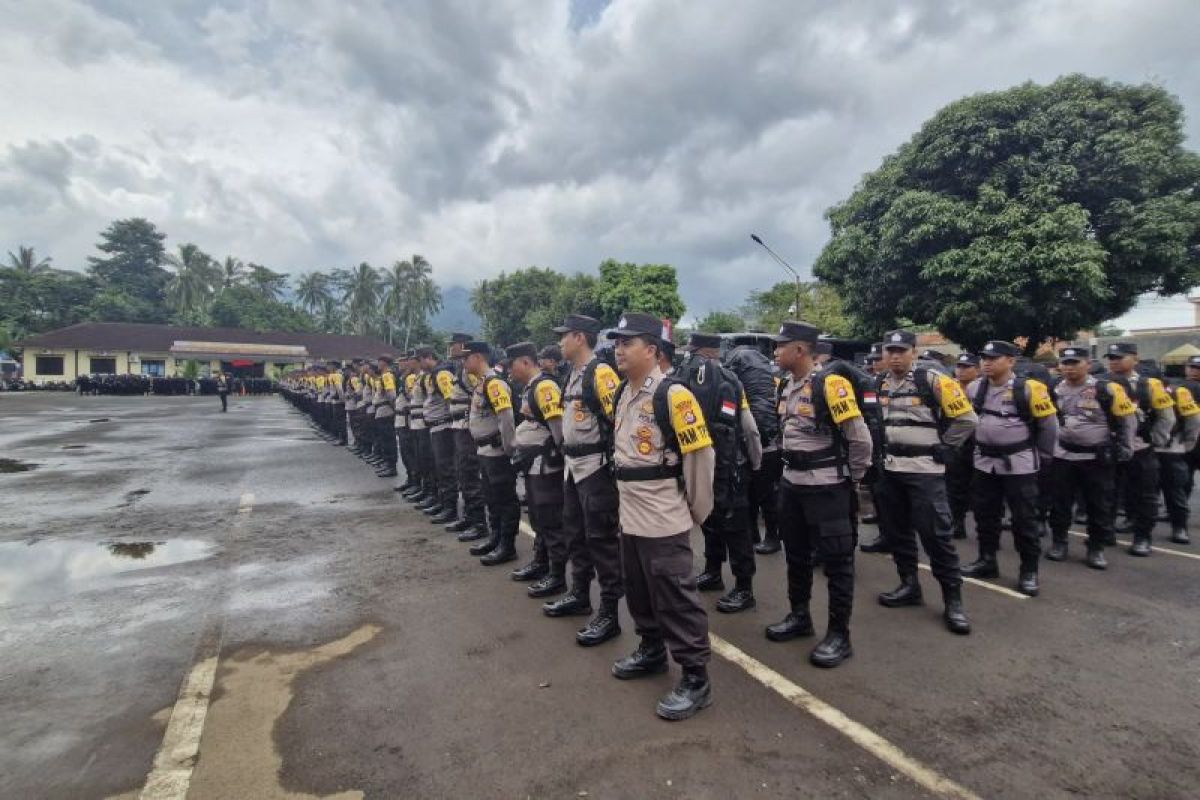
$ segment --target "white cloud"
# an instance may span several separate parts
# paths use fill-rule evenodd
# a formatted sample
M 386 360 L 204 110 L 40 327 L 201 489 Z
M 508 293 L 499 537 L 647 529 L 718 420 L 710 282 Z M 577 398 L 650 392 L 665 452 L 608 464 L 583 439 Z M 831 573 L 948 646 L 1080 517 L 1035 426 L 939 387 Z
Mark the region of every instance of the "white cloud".
M 172 237 L 293 272 L 425 254 L 444 285 L 470 285 L 483 276 L 528 264 L 586 270 L 607 257 L 676 264 L 692 314 L 738 304 L 748 291 L 786 277 L 747 237 L 756 230 L 806 272 L 828 235 L 822 214 L 941 105 L 960 96 L 1078 71 L 1129 81 L 1160 80 L 1189 109 L 1189 141 L 1200 137 L 1200 61 L 1191 36 L 1200 23 L 1200 7 L 1190 0 L 1043 0 L 990 5 L 932 0 L 718 4 L 660 0 L 504 0 L 492 2 L 260 2 L 147 4 L 131 0 L 51 0 L 34 4 L 0 0 L 7 35 L 0 62 L 6 111 L 0 129 L 0 250 L 30 243 L 62 265 L 83 265 L 100 229 L 119 216 L 147 215 Z

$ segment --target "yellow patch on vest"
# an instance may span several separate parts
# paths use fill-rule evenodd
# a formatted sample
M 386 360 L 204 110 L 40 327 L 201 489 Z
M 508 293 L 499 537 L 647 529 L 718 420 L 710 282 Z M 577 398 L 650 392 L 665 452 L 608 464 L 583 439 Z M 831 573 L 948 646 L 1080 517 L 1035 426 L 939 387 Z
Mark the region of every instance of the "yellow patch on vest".
M 1056 413 L 1056 409 L 1045 384 L 1036 380 L 1029 379 L 1026 383 L 1030 404 L 1031 415 L 1036 419 L 1047 417 Z
M 675 389 L 670 394 L 670 402 L 672 423 L 682 454 L 688 454 L 713 445 L 706 421 L 694 395 L 688 389 Z
M 1155 410 L 1160 410 L 1172 407 L 1174 402 L 1160 380 L 1152 377 L 1148 382 L 1151 406 Z
M 489 382 L 487 390 L 488 399 L 494 411 L 498 413 L 512 408 L 511 394 L 507 384 L 502 380 L 497 379 Z
M 944 417 L 957 418 L 971 411 L 972 406 L 961 386 L 957 381 L 947 376 L 938 375 L 941 399 L 940 400 Z
M 826 378 L 824 387 L 827 406 L 834 423 L 839 425 L 848 420 L 861 416 L 852 385 L 843 377 L 836 375 L 831 375 Z
M 1200 406 L 1198 406 L 1190 390 L 1185 387 L 1180 387 L 1175 390 L 1175 399 L 1178 415 L 1182 417 L 1189 417 L 1194 415 L 1200 413 Z
M 389 371 L 385 371 L 382 376 L 382 384 L 385 391 L 395 391 L 396 387 L 394 374 Z
M 1112 394 L 1112 415 L 1119 417 L 1128 416 L 1136 412 L 1136 406 L 1130 399 L 1123 386 L 1115 382 L 1109 384 L 1109 388 Z

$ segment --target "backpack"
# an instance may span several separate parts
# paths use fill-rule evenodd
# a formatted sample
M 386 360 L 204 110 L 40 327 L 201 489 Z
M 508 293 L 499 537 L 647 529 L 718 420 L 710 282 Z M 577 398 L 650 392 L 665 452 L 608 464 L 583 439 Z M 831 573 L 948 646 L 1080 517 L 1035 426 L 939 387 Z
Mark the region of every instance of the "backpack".
M 871 435 L 872 445 L 871 464 L 863 478 L 862 483 L 871 484 L 878 475 L 884 458 L 884 437 L 881 412 L 873 378 L 847 362 L 833 359 L 812 375 L 812 400 L 817 429 L 831 434 L 833 438 L 833 456 L 840 478 L 850 477 L 847 447 L 840 427 L 834 424 L 825 392 L 825 380 L 831 375 L 842 377 L 851 385 L 859 409 Z M 786 389 L 790 382 L 787 378 L 777 385 L 777 404 L 783 402 Z
M 750 405 L 750 411 L 759 430 L 761 440 L 764 448 L 777 439 L 779 431 L 779 419 L 776 409 L 777 387 L 771 365 L 765 355 L 750 346 L 739 346 L 730 352 L 727 358 L 727 365 L 736 375 L 741 382 Z
M 602 441 L 605 445 L 607 450 L 611 450 L 614 430 L 613 421 L 608 415 L 604 408 L 598 392 L 596 390 L 596 373 L 599 366 L 603 363 L 608 363 L 601 359 L 594 358 L 584 367 L 581 377 L 581 394 L 580 399 L 597 420 Z
M 741 425 L 743 387 L 736 374 L 716 360 L 693 356 L 680 366 L 676 380 L 687 387 L 696 398 L 707 425 L 716 456 L 714 480 L 714 502 L 719 506 L 728 507 L 744 493 L 745 476 L 741 464 L 746 454 Z
M 525 390 L 525 403 L 529 406 L 531 418 L 540 425 L 549 430 L 549 426 L 537 401 L 536 393 L 540 385 L 548 381 L 557 385 L 555 379 L 542 373 L 541 378 L 530 383 Z M 564 463 L 563 455 L 551 435 L 543 446 L 540 453 L 544 458 L 547 465 L 553 468 L 561 467 Z M 528 463 L 532 463 L 531 457 Z
M 1096 399 L 1103 411 L 1110 434 L 1110 439 L 1112 447 L 1111 456 L 1119 462 L 1127 461 L 1131 455 L 1126 450 L 1121 434 L 1122 419 L 1114 414 L 1115 396 L 1109 385 L 1115 382 L 1104 378 L 1097 378 L 1095 386 L 1096 392 Z M 1060 377 L 1053 379 L 1049 386 L 1051 394 L 1056 397 L 1056 389 L 1064 380 Z M 1060 425 L 1065 422 L 1065 412 L 1056 404 L 1056 412 Z

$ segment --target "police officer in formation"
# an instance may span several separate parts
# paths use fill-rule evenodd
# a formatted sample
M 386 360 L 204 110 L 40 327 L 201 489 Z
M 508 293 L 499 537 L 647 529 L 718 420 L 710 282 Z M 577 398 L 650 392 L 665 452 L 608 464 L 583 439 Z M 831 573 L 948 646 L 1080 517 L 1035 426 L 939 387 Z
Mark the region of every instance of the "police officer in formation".
M 454 444 L 454 463 L 455 481 L 462 499 L 463 514 L 445 528 L 449 532 L 460 534 L 460 541 L 474 541 L 485 538 L 487 534 L 485 511 L 476 446 L 470 434 L 468 419 L 475 379 L 465 369 L 465 344 L 471 341 L 471 336 L 464 333 L 454 333 L 450 339 L 449 354 L 453 367 L 453 381 L 448 401 L 451 417 L 451 426 Z
M 1175 405 L 1176 423 L 1169 443 L 1158 451 L 1161 490 L 1171 528 L 1170 541 L 1179 544 L 1189 544 L 1188 524 L 1189 518 L 1189 501 L 1192 485 L 1192 457 L 1196 452 L 1197 443 L 1200 438 L 1200 383 L 1191 372 L 1200 364 L 1200 357 L 1193 356 L 1189 361 L 1186 379 L 1179 385 L 1166 387 Z
M 952 518 L 952 538 L 964 540 L 967 536 L 965 520 L 971 504 L 971 481 L 974 470 L 973 460 L 974 448 L 974 430 L 971 434 L 958 448 L 950 449 L 945 466 L 947 492 Z M 970 385 L 980 377 L 980 360 L 977 354 L 964 352 L 957 358 L 954 368 L 954 377 L 965 396 Z

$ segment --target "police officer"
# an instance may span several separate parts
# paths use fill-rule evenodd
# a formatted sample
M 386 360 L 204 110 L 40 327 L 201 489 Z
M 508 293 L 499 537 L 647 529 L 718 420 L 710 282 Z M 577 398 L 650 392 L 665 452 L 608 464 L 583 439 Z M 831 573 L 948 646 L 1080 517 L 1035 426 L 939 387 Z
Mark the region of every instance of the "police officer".
M 454 377 L 453 366 L 447 362 L 439 361 L 435 355 L 428 355 L 421 362 L 426 373 L 424 380 L 424 422 L 430 433 L 433 466 L 436 475 L 437 505 L 425 509 L 433 524 L 444 525 L 457 519 L 458 489 L 455 468 L 455 437 L 451 425 L 452 419 L 449 401 L 453 391 Z
M 356 418 L 357 411 L 360 400 L 361 382 L 358 372 L 359 360 L 355 359 L 343 370 L 344 401 L 345 417 L 344 424 L 348 432 L 348 450 L 357 455 L 360 451 L 360 444 Z
M 230 389 L 230 380 L 228 374 L 222 372 L 217 375 L 217 390 L 221 404 L 221 412 L 227 412 L 227 399 Z
M 376 368 L 372 363 L 365 362 L 361 365 L 363 386 L 361 395 L 362 399 L 359 405 L 360 415 L 360 430 L 362 445 L 360 455 L 362 459 L 373 466 L 378 467 L 381 463 L 375 440 L 374 414 L 375 404 L 374 398 L 379 390 L 378 378 Z
M 971 497 L 971 478 L 974 472 L 974 435 L 973 430 L 971 437 L 959 447 L 949 453 L 946 465 L 946 480 L 947 492 L 952 518 L 952 536 L 956 539 L 967 539 L 965 519 L 970 509 Z M 964 352 L 959 355 L 955 363 L 955 379 L 965 395 L 968 388 L 979 376 L 980 358 L 972 353 Z
M 446 527 L 447 531 L 459 534 L 459 541 L 475 541 L 484 538 L 488 535 L 484 502 L 480 479 L 480 466 L 477 456 L 477 448 L 470 434 L 468 421 L 474 378 L 464 370 L 465 344 L 473 339 L 466 333 L 454 333 L 451 338 L 449 356 L 453 366 L 453 383 L 448 401 L 451 415 L 451 427 L 454 439 L 454 454 L 456 482 L 463 500 L 463 515 Z
M 743 386 L 749 405 L 749 409 L 759 433 L 762 455 L 761 467 L 751 472 L 747 489 L 747 525 L 756 554 L 767 555 L 780 551 L 777 510 L 778 482 L 783 470 L 778 438 L 779 423 L 776 411 L 777 383 L 773 376 L 773 364 L 757 349 L 757 336 L 735 336 L 732 341 L 733 346 L 727 356 L 726 363 L 737 375 Z M 760 536 L 759 525 L 760 510 L 765 530 Z
M 624 593 L 621 571 L 618 508 L 618 492 L 612 467 L 612 427 L 613 399 L 620 381 L 614 369 L 594 355 L 601 324 L 590 316 L 571 314 L 553 331 L 559 335 L 561 353 L 571 369 L 565 383 L 562 451 L 565 457 L 563 523 L 575 572 L 573 593 L 546 606 L 546 614 L 554 616 L 589 602 L 585 596 L 593 572 L 600 583 L 600 606 L 595 616 L 575 636 L 581 646 L 595 646 L 620 634 L 617 606 Z
M 722 566 L 728 554 L 735 583 L 734 588 L 717 601 L 716 608 L 723 613 L 736 613 L 756 606 L 752 585 L 756 567 L 747 517 L 749 504 L 746 489 L 750 481 L 750 472 L 761 468 L 762 452 L 759 432 L 740 381 L 729 371 L 731 397 L 718 398 L 721 405 L 707 420 L 716 458 L 714 478 L 714 510 L 701 526 L 705 543 L 705 565 L 703 573 L 696 579 L 699 591 L 723 589 Z M 696 332 L 689 336 L 688 347 L 692 356 L 680 370 L 695 395 L 703 387 L 719 386 L 725 379 L 718 374 L 721 339 L 719 335 Z
M 1107 565 L 1103 550 L 1105 543 L 1114 537 L 1116 480 L 1117 465 L 1128 460 L 1132 455 L 1136 425 L 1136 410 L 1121 384 L 1089 375 L 1090 359 L 1085 347 L 1065 347 L 1059 351 L 1060 381 L 1054 386 L 1054 398 L 1059 418 L 1059 433 L 1053 465 L 1052 495 L 1053 499 L 1050 520 L 1052 543 L 1046 554 L 1047 560 L 1064 561 L 1068 553 L 1068 533 L 1077 499 L 1081 498 L 1087 510 L 1088 538 L 1085 563 L 1093 569 L 1104 570 Z
M 979 558 L 962 568 L 962 575 L 978 578 L 996 578 L 999 574 L 996 552 L 999 546 L 1003 507 L 1006 501 L 1012 516 L 1012 532 L 1021 560 L 1017 589 L 1024 594 L 1035 597 L 1039 592 L 1038 563 L 1040 555 L 1037 528 L 1038 473 L 1042 462 L 1053 458 L 1058 426 L 1055 408 L 1047 387 L 1036 380 L 1019 378 L 1012 372 L 1015 361 L 1021 350 L 1011 342 L 995 340 L 987 342 L 980 353 L 984 375 L 969 386 L 967 393 L 979 417 L 976 433 L 972 505 L 979 541 Z
M 397 385 L 395 407 L 395 430 L 399 460 L 405 471 L 405 481 L 393 490 L 405 493 L 416 488 L 419 484 L 414 449 L 414 435 L 411 429 L 411 416 L 412 404 L 410 379 L 415 367 L 414 354 L 410 350 L 399 357 L 397 367 Z
M 348 442 L 346 426 L 346 388 L 341 363 L 333 360 L 329 365 L 329 373 L 327 377 L 327 385 L 331 399 L 331 425 L 335 444 L 345 446 Z
M 688 719 L 711 702 L 711 687 L 707 670 L 710 653 L 707 618 L 692 576 L 691 527 L 705 521 L 712 511 L 715 456 L 707 425 L 694 395 L 684 386 L 668 381 L 658 363 L 665 334 L 663 323 L 651 314 L 626 312 L 608 336 L 615 339 L 617 364 L 625 379 L 614 407 L 614 461 L 620 498 L 621 551 L 627 603 L 641 641 L 634 653 L 615 662 L 611 671 L 618 679 L 633 679 L 667 671 L 667 652 L 683 668 L 683 676 L 673 691 L 659 701 L 655 713 L 667 720 Z
M 815 326 L 799 321 L 784 321 L 775 339 L 775 359 L 785 374 L 779 403 L 784 469 L 780 487 L 780 530 L 786 555 L 790 611 L 783 621 L 766 627 L 766 637 L 776 642 L 814 634 L 814 628 L 809 608 L 812 586 L 814 549 L 822 559 L 829 592 L 829 620 L 825 638 L 809 654 L 814 666 L 835 667 L 852 655 L 849 626 L 853 603 L 855 542 L 851 521 L 852 491 L 871 466 L 873 443 L 850 382 L 838 374 L 816 372 L 814 360 L 819 331 Z
M 1188 387 L 1193 399 L 1200 399 L 1200 355 L 1190 357 L 1185 367 L 1185 380 L 1184 385 Z M 1195 472 L 1200 466 L 1200 442 L 1192 450 L 1187 453 L 1186 458 L 1189 472 L 1188 476 L 1187 493 L 1190 498 L 1193 489 Z
M 1200 408 L 1197 404 L 1200 383 L 1186 381 L 1178 385 L 1167 385 L 1166 389 L 1174 401 L 1176 420 L 1169 443 L 1157 451 L 1162 496 L 1172 531 L 1170 537 L 1171 541 L 1178 544 L 1190 544 L 1190 537 L 1188 531 L 1190 480 L 1188 457 L 1195 449 L 1200 433 Z
M 871 344 L 870 350 L 866 358 L 868 367 L 868 371 L 876 375 L 884 375 L 888 370 L 887 366 L 883 360 L 883 342 Z
M 410 427 L 414 435 L 414 452 L 421 481 L 420 492 L 409 494 L 409 500 L 420 510 L 427 513 L 439 513 L 441 508 L 433 457 L 431 432 L 425 418 L 425 408 L 430 385 L 429 365 L 436 365 L 436 354 L 430 345 L 420 345 L 415 348 L 416 366 L 409 389 L 411 399 L 410 410 Z
M 949 455 L 969 441 L 978 419 L 960 385 L 953 379 L 934 370 L 914 367 L 916 334 L 899 329 L 884 336 L 884 353 L 889 372 L 878 380 L 878 393 L 883 415 L 885 457 L 881 474 L 874 490 L 879 512 L 881 533 L 892 543 L 892 552 L 901 583 L 897 589 L 879 595 L 880 605 L 893 608 L 923 603 L 918 576 L 917 536 L 930 560 L 931 570 L 943 591 L 945 625 L 956 634 L 969 634 L 971 628 L 962 604 L 959 560 L 951 539 L 951 514 L 946 494 L 945 467 Z
M 1138 346 L 1130 341 L 1110 344 L 1105 355 L 1108 366 L 1107 379 L 1120 383 L 1137 408 L 1138 425 L 1132 458 L 1118 469 L 1118 478 L 1123 488 L 1133 525 L 1133 541 L 1129 549 L 1130 555 L 1146 557 L 1151 554 L 1152 531 L 1157 517 L 1159 485 L 1159 465 L 1155 450 L 1169 445 L 1176 422 L 1173 399 L 1160 379 L 1140 375 L 1137 369 Z
M 376 473 L 379 478 L 396 477 L 397 447 L 394 423 L 396 392 L 396 379 L 392 369 L 392 358 L 387 355 L 380 355 L 377 364 L 378 375 L 377 384 L 373 400 L 375 425 L 374 438 L 379 456 L 379 468 Z
M 857 493 L 860 508 L 867 509 L 858 520 L 863 524 L 877 524 L 879 520 L 873 486 L 859 486 Z M 883 343 L 873 343 L 864 360 L 864 368 L 868 375 L 877 378 L 887 373 L 888 369 L 883 357 Z M 859 549 L 866 553 L 892 553 L 892 545 L 881 531 L 873 540 L 860 544 Z M 866 414 L 870 409 L 860 409 Z
M 517 476 L 511 459 L 515 454 L 515 424 L 511 391 L 507 382 L 490 367 L 491 349 L 484 341 L 469 341 L 463 345 L 463 369 L 467 375 L 474 377 L 468 421 L 470 434 L 477 449 L 478 461 L 483 474 L 482 486 L 487 517 L 488 538 L 472 546 L 468 551 L 486 566 L 494 566 L 514 560 L 516 556 L 515 542 L 520 525 L 520 507 L 515 486 Z
M 538 354 L 538 362 L 542 371 L 560 384 L 564 388 L 571 372 L 571 366 L 564 358 L 564 354 L 560 346 L 551 344 L 542 347 Z

